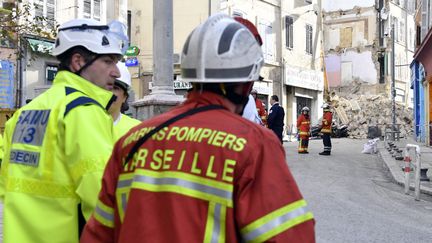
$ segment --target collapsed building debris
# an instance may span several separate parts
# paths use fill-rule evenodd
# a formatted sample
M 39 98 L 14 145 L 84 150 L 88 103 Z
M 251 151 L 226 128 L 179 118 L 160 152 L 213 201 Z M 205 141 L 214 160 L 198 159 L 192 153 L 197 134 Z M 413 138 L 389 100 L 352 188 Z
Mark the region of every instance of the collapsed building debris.
M 344 124 L 349 126 L 349 137 L 361 139 L 367 138 L 369 126 L 377 126 L 381 131 L 383 137 L 386 128 L 390 129 L 392 122 L 392 103 L 390 99 L 384 95 L 370 95 L 350 94 L 343 97 L 333 93 L 332 96 L 332 105 L 334 108 L 334 116 L 338 124 Z M 396 123 L 399 128 L 399 137 L 406 137 L 412 135 L 414 129 L 412 119 L 413 114 L 411 109 L 396 103 Z

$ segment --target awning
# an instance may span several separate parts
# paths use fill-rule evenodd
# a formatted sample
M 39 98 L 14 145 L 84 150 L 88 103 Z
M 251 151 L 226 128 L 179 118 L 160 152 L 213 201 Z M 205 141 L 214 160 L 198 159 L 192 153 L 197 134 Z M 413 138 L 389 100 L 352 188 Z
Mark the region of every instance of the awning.
M 52 51 L 52 50 L 54 47 L 54 42 L 52 42 L 40 40 L 35 39 L 27 38 L 27 40 L 32 50 L 32 51 L 37 52 L 44 54 L 48 54 L 51 55 Z

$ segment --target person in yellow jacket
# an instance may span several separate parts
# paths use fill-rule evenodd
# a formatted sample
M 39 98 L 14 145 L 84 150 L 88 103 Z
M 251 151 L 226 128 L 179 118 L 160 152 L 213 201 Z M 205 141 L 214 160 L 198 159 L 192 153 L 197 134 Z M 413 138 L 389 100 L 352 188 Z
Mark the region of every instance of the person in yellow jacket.
M 117 97 L 115 102 L 111 106 L 109 111 L 113 118 L 114 122 L 114 137 L 116 141 L 122 136 L 128 132 L 131 128 L 139 124 L 141 122 L 138 120 L 130 117 L 124 114 L 124 113 L 128 108 L 127 100 L 129 96 L 128 92 L 130 88 L 131 84 L 131 76 L 127 68 L 123 62 L 118 62 L 117 66 L 119 69 L 121 76 L 117 79 L 116 79 L 113 91 L 114 95 Z
M 121 76 L 116 65 L 124 50 L 121 43 L 125 38 L 121 29 L 122 25 L 118 22 L 105 25 L 90 19 L 75 19 L 60 25 L 52 54 L 60 60 L 60 66 L 51 88 L 17 111 L 6 124 L 5 137 L 5 154 L 1 170 L 1 184 L 5 191 L 3 201 L 4 205 L 3 230 L 4 243 L 46 243 L 63 242 L 74 243 L 79 242 L 80 229 L 95 209 L 103 171 L 112 150 L 114 142 L 113 131 L 113 121 L 108 111 L 115 98 L 112 92 L 115 79 Z

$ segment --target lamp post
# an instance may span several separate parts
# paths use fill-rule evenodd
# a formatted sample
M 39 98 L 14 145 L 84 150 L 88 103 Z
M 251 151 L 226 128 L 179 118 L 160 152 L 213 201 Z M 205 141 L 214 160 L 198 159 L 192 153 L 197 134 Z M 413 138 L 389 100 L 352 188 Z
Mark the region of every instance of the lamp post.
M 396 95 L 395 84 L 395 35 L 394 22 L 393 24 L 392 22 L 391 27 L 392 51 L 391 58 L 392 61 L 391 64 L 391 74 L 392 78 L 391 83 L 391 92 L 392 110 L 392 141 L 395 141 L 396 127 L 396 114 L 395 99 Z

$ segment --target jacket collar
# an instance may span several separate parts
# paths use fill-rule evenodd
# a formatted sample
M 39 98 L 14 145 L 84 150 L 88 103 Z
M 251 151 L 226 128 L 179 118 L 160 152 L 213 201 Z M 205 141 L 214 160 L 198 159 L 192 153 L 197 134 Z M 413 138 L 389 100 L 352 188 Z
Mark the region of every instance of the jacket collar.
M 212 104 L 215 105 L 219 105 L 223 107 L 232 112 L 234 112 L 235 108 L 235 105 L 227 99 L 220 95 L 216 94 L 212 92 L 204 91 L 201 92 L 197 91 L 192 91 L 188 93 L 187 99 L 184 104 L 186 105 L 192 103 L 197 103 L 197 106 L 208 105 Z
M 73 88 L 83 93 L 89 97 L 95 100 L 107 109 L 112 102 L 113 97 L 115 97 L 112 92 L 99 87 L 95 85 L 89 81 L 71 72 L 67 71 L 61 71 L 57 73 L 57 74 L 54 80 L 54 86 L 61 85 L 59 86 L 69 87 Z

